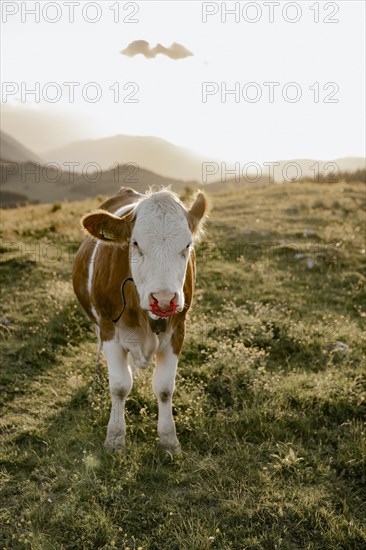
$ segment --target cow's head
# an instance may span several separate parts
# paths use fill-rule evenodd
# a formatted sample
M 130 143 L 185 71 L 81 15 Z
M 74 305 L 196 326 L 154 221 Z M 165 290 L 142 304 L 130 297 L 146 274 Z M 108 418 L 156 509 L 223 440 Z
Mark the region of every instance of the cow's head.
M 129 209 L 120 217 L 102 210 L 86 215 L 82 221 L 84 228 L 94 237 L 115 246 L 129 246 L 131 274 L 139 294 L 140 306 L 150 312 L 151 317 L 156 318 L 152 312 L 151 304 L 156 303 L 157 312 L 173 310 L 181 311 L 184 306 L 184 297 L 183 288 L 188 260 L 194 241 L 200 236 L 203 220 L 207 211 L 207 201 L 205 195 L 199 192 L 188 212 L 177 196 L 168 189 L 147 195 Z

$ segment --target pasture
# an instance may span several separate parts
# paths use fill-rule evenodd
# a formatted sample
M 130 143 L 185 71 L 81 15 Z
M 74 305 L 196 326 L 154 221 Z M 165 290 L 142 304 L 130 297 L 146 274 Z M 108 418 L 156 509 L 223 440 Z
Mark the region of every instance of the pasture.
M 366 461 L 365 210 L 365 185 L 342 182 L 334 184 L 290 184 L 211 195 L 212 210 L 204 241 L 197 247 L 197 286 L 178 372 L 173 409 L 183 453 L 174 457 L 158 449 L 156 428 L 157 404 L 151 389 L 151 370 L 139 372 L 126 405 L 127 449 L 122 454 L 108 455 L 102 447 L 109 415 L 109 394 L 105 367 L 99 376 L 95 371 L 96 338 L 93 328 L 78 305 L 71 286 L 72 258 L 83 236 L 78 223 L 81 215 L 98 206 L 100 199 L 22 207 L 2 212 L 2 310 L 0 316 L 1 339 L 2 431 L 1 466 L 1 548 L 47 550 L 95 549 L 150 550 L 337 550 L 366 548 Z

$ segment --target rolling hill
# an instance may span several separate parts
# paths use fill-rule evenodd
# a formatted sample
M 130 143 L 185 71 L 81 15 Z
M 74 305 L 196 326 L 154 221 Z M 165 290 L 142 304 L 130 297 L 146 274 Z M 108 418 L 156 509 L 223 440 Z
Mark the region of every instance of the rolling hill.
M 202 183 L 202 162 L 191 150 L 176 146 L 160 138 L 135 136 L 118 136 L 96 140 L 79 141 L 52 152 L 44 153 L 44 159 L 51 163 L 57 163 L 63 170 L 48 166 L 31 151 L 9 135 L 1 131 L 0 182 L 0 203 L 2 207 L 12 207 L 29 203 L 47 203 L 64 200 L 73 201 L 103 195 L 112 195 L 122 186 L 132 187 L 143 193 L 152 186 L 171 186 L 174 191 L 179 192 L 188 186 L 193 188 L 202 187 L 212 192 L 231 193 L 243 188 L 260 188 L 271 183 L 269 167 L 263 166 L 261 177 L 256 180 L 241 176 L 239 182 L 232 178 L 226 180 L 220 176 L 220 162 L 217 172 L 207 179 L 207 183 Z M 272 176 L 276 182 L 283 182 L 284 178 L 288 181 L 294 178 L 313 179 L 318 169 L 320 181 L 338 171 L 351 173 L 365 168 L 365 159 L 360 157 L 345 157 L 331 161 L 317 161 L 313 159 L 297 159 L 273 162 Z M 98 172 L 93 164 L 86 170 L 86 163 L 99 163 L 102 168 Z M 73 171 L 66 163 L 80 163 Z M 124 163 L 116 164 L 116 159 L 124 159 Z M 233 164 L 227 163 L 227 171 L 233 168 Z
M 163 139 L 151 136 L 138 136 L 118 135 L 101 139 L 79 141 L 71 143 L 61 148 L 45 151 L 42 156 L 49 161 L 61 164 L 67 162 L 78 162 L 82 166 L 90 162 L 99 164 L 103 170 L 108 170 L 112 165 L 133 162 L 145 169 L 169 178 L 181 180 L 196 180 L 202 182 L 202 162 L 215 162 L 215 159 L 200 158 L 193 150 L 175 145 Z M 351 172 L 365 168 L 365 157 L 343 157 L 333 160 L 299 159 L 292 159 L 276 161 L 269 161 L 273 166 L 272 174 L 275 182 L 289 181 L 294 178 L 303 179 L 313 178 L 317 173 L 331 176 L 334 171 Z M 229 179 L 225 182 L 220 175 L 220 167 L 222 161 L 216 160 L 219 172 L 207 177 L 207 183 L 214 184 L 216 188 L 222 184 L 237 184 L 234 179 Z M 262 165 L 262 176 L 258 181 L 259 185 L 270 182 L 270 168 Z M 235 162 L 226 162 L 227 170 L 233 170 Z M 241 177 L 239 184 L 253 183 Z M 244 166 L 244 162 L 240 164 L 241 171 Z
M 161 138 L 150 136 L 140 136 L 116 135 L 116 136 L 93 140 L 76 141 L 61 148 L 43 152 L 43 157 L 50 162 L 57 162 L 61 164 L 65 162 L 78 162 L 82 165 L 92 162 L 99 164 L 102 169 L 106 170 L 115 165 L 129 162 L 133 162 L 145 169 L 160 174 L 165 177 L 182 180 L 197 180 L 201 178 L 202 168 L 202 162 L 206 159 L 201 159 L 193 150 L 175 145 Z
M 325 179 L 331 183 L 339 179 L 339 175 L 347 173 L 352 174 L 358 171 L 365 170 L 366 166 L 366 161 L 364 157 L 345 157 L 332 160 L 300 159 L 294 159 L 275 161 L 270 161 L 261 167 L 262 172 L 257 181 L 254 169 L 250 172 L 246 173 L 244 163 L 239 166 L 244 175 L 240 174 L 240 180 L 236 181 L 234 177 L 228 177 L 225 182 L 225 176 L 224 169 L 220 178 L 220 167 L 217 173 L 207 177 L 207 182 L 210 186 L 211 190 L 219 190 L 221 184 L 222 190 L 231 189 L 235 187 L 252 186 L 260 187 L 274 182 L 278 183 L 296 181 L 302 181 L 306 180 L 318 182 L 324 181 Z M 234 162 L 227 163 L 226 171 L 234 170 Z
M 0 161 L 15 162 L 42 162 L 41 158 L 40 158 L 34 153 L 28 149 L 15 139 L 2 131 L 0 131 Z
M 83 174 L 64 171 L 63 172 L 35 163 L 0 163 L 0 207 L 12 207 L 29 203 L 48 203 L 65 200 L 72 201 L 95 197 L 99 195 L 113 195 L 122 186 L 132 187 L 139 192 L 144 192 L 152 186 L 170 186 L 174 191 L 179 192 L 188 186 L 197 187 L 197 182 L 187 182 L 163 177 L 147 170 L 141 169 L 132 165 L 120 165 L 114 169 L 101 172 L 88 172 Z
M 365 168 L 366 162 L 364 157 L 344 157 L 331 160 L 303 159 L 293 159 L 277 161 L 278 166 L 274 166 L 274 178 L 276 182 L 289 181 L 293 178 L 298 179 L 310 179 L 312 180 L 318 176 L 331 178 L 336 176 L 337 172 L 347 172 L 351 173 Z M 267 167 L 266 174 L 270 173 Z

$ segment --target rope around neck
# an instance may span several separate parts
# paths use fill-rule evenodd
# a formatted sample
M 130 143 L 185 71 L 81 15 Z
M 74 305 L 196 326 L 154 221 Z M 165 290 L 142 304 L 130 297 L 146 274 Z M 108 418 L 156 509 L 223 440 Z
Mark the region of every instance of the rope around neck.
M 126 305 L 126 301 L 124 291 L 124 284 L 125 286 L 126 282 L 131 281 L 133 282 L 133 278 L 126 278 L 121 285 L 121 293 L 123 305 L 122 311 L 116 319 L 112 319 L 113 323 L 117 323 L 120 319 L 122 315 L 124 312 Z

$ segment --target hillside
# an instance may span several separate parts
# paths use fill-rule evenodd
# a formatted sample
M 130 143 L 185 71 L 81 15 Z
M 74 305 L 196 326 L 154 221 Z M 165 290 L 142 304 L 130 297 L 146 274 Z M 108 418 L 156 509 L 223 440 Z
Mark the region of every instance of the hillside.
M 2 131 L 0 131 L 0 161 L 17 162 L 41 162 L 41 159 L 34 153 L 25 147 L 18 141 Z
M 246 171 L 244 165 L 240 165 L 241 173 L 238 181 L 230 175 L 229 170 L 233 170 L 235 166 L 233 163 L 227 163 L 228 174 L 225 182 L 225 173 L 224 168 L 220 176 L 220 168 L 218 173 L 207 177 L 207 181 L 214 189 L 219 189 L 220 184 L 228 189 L 245 186 L 253 187 L 267 185 L 274 182 L 279 183 L 287 183 L 293 180 L 297 182 L 306 181 L 321 183 L 325 181 L 332 183 L 336 181 L 340 181 L 345 174 L 353 174 L 357 172 L 365 172 L 366 168 L 366 159 L 363 157 L 346 157 L 333 160 L 295 159 L 276 161 L 272 161 L 260 167 L 262 172 L 256 181 L 258 175 L 254 169 Z
M 232 194 L 244 189 L 258 189 L 270 184 L 268 176 L 263 171 L 263 176 L 254 182 L 242 177 L 238 182 L 234 179 L 213 179 L 204 184 L 194 181 L 177 180 L 164 177 L 129 163 L 117 166 L 111 170 L 95 172 L 92 168 L 83 173 L 68 171 L 63 171 L 37 163 L 28 162 L 22 163 L 14 163 L 0 162 L 0 204 L 2 208 L 10 208 L 31 203 L 50 203 L 63 200 L 74 201 L 86 198 L 94 198 L 100 195 L 112 195 L 122 186 L 134 187 L 138 192 L 144 192 L 153 186 L 170 186 L 175 192 L 181 192 L 186 189 L 194 189 L 201 188 L 211 193 L 225 193 Z M 344 177 L 348 181 L 364 181 L 365 170 L 348 173 L 341 173 L 337 179 Z M 320 183 L 324 180 L 324 176 L 320 176 Z M 358 166 L 353 162 L 352 166 Z
M 179 192 L 187 186 L 197 187 L 196 183 L 166 178 L 143 169 L 130 165 L 121 165 L 112 170 L 100 172 L 89 171 L 82 174 L 47 168 L 40 164 L 26 163 L 17 165 L 4 163 L 0 163 L 0 204 L 4 208 L 26 203 L 49 203 L 66 200 L 73 201 L 88 198 L 93 198 L 99 195 L 112 195 L 122 186 L 131 186 L 142 193 L 152 186 L 166 186 L 171 185 L 172 189 Z
M 101 139 L 78 141 L 59 149 L 44 152 L 42 156 L 50 162 L 57 162 L 61 164 L 65 162 L 78 162 L 82 165 L 92 162 L 98 163 L 102 169 L 106 170 L 118 163 L 132 162 L 147 170 L 160 174 L 165 177 L 181 180 L 196 180 L 201 178 L 202 166 L 202 159 L 193 151 L 187 148 L 177 146 L 163 139 L 151 136 L 140 136 L 118 135 Z
M 331 160 L 307 159 L 291 159 L 278 161 L 279 165 L 274 167 L 274 173 L 275 181 L 280 182 L 294 178 L 315 180 L 318 176 L 320 182 L 325 177 L 331 178 L 339 172 L 347 172 L 351 173 L 360 170 L 365 170 L 366 166 L 366 159 L 363 157 L 344 157 Z M 295 163 L 299 166 L 290 166 Z
M 178 372 L 173 408 L 183 454 L 174 458 L 156 447 L 157 405 L 151 389 L 151 370 L 139 373 L 127 402 L 127 452 L 111 456 L 104 453 L 103 444 L 109 413 L 109 395 L 105 369 L 99 377 L 95 371 L 96 336 L 94 330 L 78 306 L 71 285 L 72 258 L 83 236 L 79 223 L 80 216 L 101 204 L 98 199 L 26 207 L 3 211 L 1 340 L 2 344 L 1 396 L 3 408 L 1 540 L 3 548 L 80 548 L 164 550 L 278 549 L 283 550 L 365 549 L 366 545 L 366 515 L 365 424 L 366 420 L 365 253 L 364 227 L 365 187 L 361 183 L 299 184 L 277 185 L 212 195 L 212 210 L 204 241 L 197 248 L 197 287 Z

